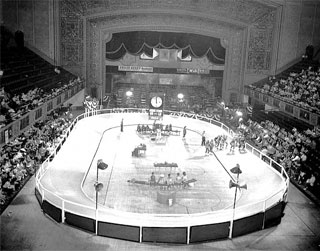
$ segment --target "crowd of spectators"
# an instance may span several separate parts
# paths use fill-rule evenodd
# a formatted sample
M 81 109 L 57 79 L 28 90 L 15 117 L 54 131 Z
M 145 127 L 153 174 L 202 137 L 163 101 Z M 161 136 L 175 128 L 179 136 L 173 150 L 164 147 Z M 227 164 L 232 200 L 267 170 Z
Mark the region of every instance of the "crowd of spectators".
M 53 112 L 49 120 L 38 122 L 35 124 L 28 130 L 12 141 L 3 146 L 0 150 L 0 167 L 1 171 L 0 186 L 0 197 L 1 213 L 3 208 L 22 187 L 25 183 L 35 172 L 39 166 L 55 149 L 58 144 L 65 139 L 67 130 L 72 120 L 72 116 L 59 116 L 58 112 Z
M 320 150 L 320 131 L 315 128 L 314 130 L 308 130 L 301 132 L 294 128 L 291 132 L 283 128 L 281 128 L 276 124 L 268 120 L 258 123 L 249 119 L 246 123 L 241 123 L 239 127 L 240 132 L 243 133 L 247 140 L 256 147 L 261 150 L 261 152 L 283 166 L 287 172 L 291 180 L 295 180 L 298 184 L 314 193 L 320 188 L 320 177 L 319 172 L 320 170 L 318 154 Z
M 80 78 L 76 78 L 71 80 L 67 83 L 60 87 L 55 88 L 47 92 L 39 88 L 35 88 L 25 93 L 20 94 L 12 95 L 5 91 L 4 87 L 0 89 L 0 128 L 8 124 L 22 116 L 26 113 L 32 110 L 41 105 L 48 100 L 53 98 L 57 96 L 66 90 L 75 85 L 80 84 L 82 82 Z
M 269 77 L 269 81 L 262 86 L 262 91 L 264 92 L 280 98 L 288 102 L 294 102 L 294 104 L 310 111 L 320 113 L 320 95 L 319 97 L 320 89 L 320 67 L 312 67 L 310 66 L 307 70 L 303 70 L 299 73 L 291 73 L 287 79 L 277 79 L 274 77 Z

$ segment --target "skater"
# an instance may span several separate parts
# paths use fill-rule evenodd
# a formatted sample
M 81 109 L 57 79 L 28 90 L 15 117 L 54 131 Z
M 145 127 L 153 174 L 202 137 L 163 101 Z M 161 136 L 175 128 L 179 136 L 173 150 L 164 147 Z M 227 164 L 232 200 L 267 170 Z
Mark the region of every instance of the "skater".
M 183 188 L 189 187 L 188 186 L 187 180 L 188 182 L 188 180 L 186 172 L 183 172 L 182 181 Z
M 208 154 L 209 156 L 210 150 L 210 142 L 208 139 L 205 144 L 205 150 L 206 148 L 205 153 L 206 156 Z
M 201 146 L 205 146 L 206 142 L 205 131 L 203 131 L 202 135 L 202 139 Z
M 184 126 L 183 131 L 183 138 L 185 138 L 186 134 L 186 130 L 187 132 L 186 127 L 187 126 Z
M 121 121 L 120 128 L 121 132 L 123 132 L 123 117 Z
M 230 141 L 230 153 L 233 153 L 233 155 L 235 150 L 236 144 L 235 139 L 232 139 L 231 143 Z

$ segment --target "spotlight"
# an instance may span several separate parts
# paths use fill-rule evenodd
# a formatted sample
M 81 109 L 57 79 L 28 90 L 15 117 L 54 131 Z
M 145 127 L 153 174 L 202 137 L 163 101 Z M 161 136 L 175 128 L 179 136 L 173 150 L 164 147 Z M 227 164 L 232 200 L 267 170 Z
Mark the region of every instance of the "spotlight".
M 178 99 L 182 100 L 184 97 L 185 96 L 181 93 L 180 93 L 177 95 Z
M 242 116 L 244 114 L 240 111 L 236 111 L 237 116 Z
M 126 92 L 126 95 L 127 97 L 131 97 L 133 94 L 133 92 L 129 90 L 129 91 Z

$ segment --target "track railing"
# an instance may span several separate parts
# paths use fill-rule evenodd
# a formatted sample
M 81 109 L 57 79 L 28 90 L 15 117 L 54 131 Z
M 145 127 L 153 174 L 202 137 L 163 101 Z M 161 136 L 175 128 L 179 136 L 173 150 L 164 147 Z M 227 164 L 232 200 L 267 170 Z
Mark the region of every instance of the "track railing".
M 126 224 L 126 220 L 130 219 L 134 224 L 138 225 L 141 232 L 143 227 L 156 224 L 159 227 L 165 227 L 168 223 L 176 224 L 176 226 L 187 226 L 189 234 L 191 228 L 203 224 L 213 224 L 227 221 L 231 221 L 232 213 L 232 209 L 226 209 L 202 213 L 188 214 L 149 214 L 143 216 L 147 219 L 143 223 L 136 213 L 124 212 L 120 212 L 116 210 L 107 208 L 101 208 L 96 209 L 94 204 L 90 205 L 85 205 L 77 203 L 73 201 L 67 200 L 56 194 L 41 184 L 41 179 L 50 168 L 51 162 L 61 148 L 66 139 L 76 125 L 78 121 L 85 118 L 102 114 L 113 113 L 147 113 L 148 109 L 128 108 L 119 108 L 117 109 L 109 109 L 99 110 L 82 114 L 76 117 L 64 134 L 64 139 L 59 142 L 46 160 L 42 163 L 35 176 L 36 184 L 36 188 L 41 196 L 41 204 L 45 201 L 62 210 L 61 215 L 62 222 L 64 222 L 66 212 L 90 218 L 95 220 L 96 224 L 104 220 L 109 222 L 118 223 L 119 216 L 123 220 L 119 223 Z M 247 214 L 249 211 L 255 213 L 264 212 L 269 208 L 278 203 L 282 202 L 286 203 L 288 190 L 290 181 L 285 169 L 281 165 L 262 153 L 251 145 L 246 143 L 245 147 L 247 151 L 264 161 L 269 167 L 272 170 L 280 176 L 284 182 L 284 186 L 279 189 L 273 194 L 267 198 L 250 204 L 242 205 L 237 206 L 235 219 L 251 216 Z M 231 129 L 219 121 L 213 119 L 206 116 L 189 113 L 164 110 L 164 114 L 175 117 L 183 117 L 203 121 L 220 127 L 232 137 L 236 134 Z M 186 242 L 189 243 L 189 235 Z M 131 220 L 136 218 L 138 220 Z

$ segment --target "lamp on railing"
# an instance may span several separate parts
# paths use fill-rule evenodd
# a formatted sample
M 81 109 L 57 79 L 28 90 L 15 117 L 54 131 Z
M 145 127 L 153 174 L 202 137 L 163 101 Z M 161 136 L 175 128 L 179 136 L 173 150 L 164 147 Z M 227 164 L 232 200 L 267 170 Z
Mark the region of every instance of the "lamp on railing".
M 181 111 L 181 107 L 183 102 L 184 102 L 184 95 L 181 93 L 180 93 L 177 95 L 179 107 L 179 113 Z
M 97 161 L 97 165 L 96 182 L 95 181 L 94 186 L 96 194 L 96 235 L 97 233 L 97 225 L 98 219 L 97 219 L 98 201 L 98 194 L 103 188 L 103 184 L 99 182 L 99 169 L 102 170 L 104 170 L 108 168 L 108 165 L 105 163 L 104 163 L 102 159 L 100 159 Z
M 233 214 L 230 226 L 229 237 L 230 238 L 232 238 L 233 225 L 235 213 L 236 201 L 238 187 L 240 190 L 241 188 L 246 189 L 247 189 L 247 184 L 243 183 L 244 184 L 239 184 L 239 174 L 243 173 L 242 172 L 242 171 L 239 164 L 235 164 L 237 165 L 229 170 L 234 174 L 237 174 L 236 181 L 235 183 L 233 180 L 230 180 L 229 183 L 229 188 L 235 187 L 235 193 L 233 207 Z
M 221 109 L 221 117 L 224 118 L 225 114 L 225 110 L 229 108 L 227 107 L 226 106 L 226 105 L 224 101 L 223 100 L 220 104 L 222 108 Z

